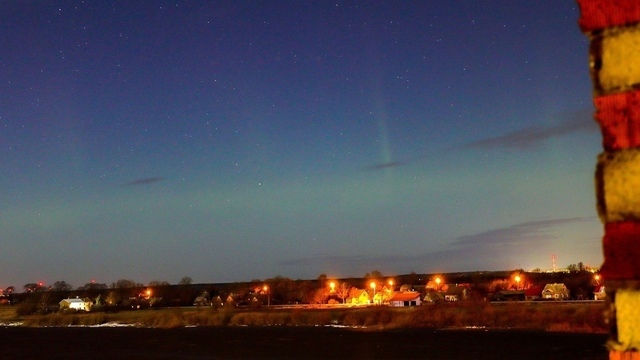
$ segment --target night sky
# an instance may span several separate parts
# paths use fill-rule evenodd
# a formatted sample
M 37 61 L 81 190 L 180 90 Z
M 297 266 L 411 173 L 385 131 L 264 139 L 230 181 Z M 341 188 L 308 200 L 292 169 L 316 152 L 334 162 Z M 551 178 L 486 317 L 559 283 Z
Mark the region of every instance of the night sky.
M 551 268 L 554 254 L 560 267 L 579 262 L 600 266 L 602 226 L 596 215 L 593 174 L 602 139 L 594 119 L 588 64 L 588 42 L 577 26 L 579 11 L 574 1 L 246 1 L 4 1 L 0 2 L 0 287 L 63 280 L 77 287 L 93 280 L 108 284 L 122 278 L 144 283 L 154 280 L 176 283 L 185 275 L 197 282 L 245 281 L 280 276 L 315 279 L 321 273 L 336 277 L 361 276 L 375 269 L 387 274 Z

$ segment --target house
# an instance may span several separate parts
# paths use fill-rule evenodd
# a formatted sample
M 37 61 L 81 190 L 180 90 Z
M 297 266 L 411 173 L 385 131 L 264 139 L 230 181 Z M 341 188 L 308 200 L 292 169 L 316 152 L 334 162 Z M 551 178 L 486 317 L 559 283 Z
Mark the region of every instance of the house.
M 566 286 L 562 283 L 556 283 L 552 284 L 546 284 L 541 294 L 543 299 L 564 300 L 569 299 L 569 291 Z
M 350 303 L 355 305 L 359 305 L 368 304 L 370 303 L 369 295 L 367 291 L 362 289 L 355 289 L 350 292 Z
M 433 290 L 427 290 L 427 292 L 424 298 L 423 297 L 424 302 L 431 303 L 440 303 L 444 301 L 444 294 L 440 292 Z
M 215 308 L 218 308 L 223 306 L 223 302 L 221 297 L 219 295 L 211 299 L 210 305 Z
M 599 285 L 601 286 L 596 286 L 596 288 L 594 290 L 594 300 L 605 300 L 606 298 L 605 286 L 603 285 Z
M 92 301 L 88 299 L 73 298 L 71 299 L 64 299 L 59 302 L 59 306 L 61 310 L 67 309 L 74 309 L 80 311 L 90 311 L 92 305 Z
M 389 301 L 389 305 L 394 307 L 417 306 L 421 305 L 420 293 L 411 291 L 401 292 L 396 293 L 391 297 Z
M 457 285 L 451 285 L 449 286 L 448 286 L 446 291 L 444 295 L 444 300 L 450 302 L 465 300 L 468 298 L 468 290 L 466 287 Z
M 521 290 L 505 290 L 503 291 L 499 291 L 493 294 L 492 298 L 490 299 L 493 301 L 521 301 L 525 300 L 526 296 L 526 292 Z
M 235 306 L 235 301 L 232 295 L 234 294 L 231 294 L 226 298 L 225 303 L 226 305 L 231 307 Z
M 210 302 L 209 299 L 209 295 L 207 291 L 205 291 L 199 296 L 195 298 L 193 305 L 196 306 L 209 306 Z
M 524 294 L 525 296 L 525 300 L 529 301 L 533 301 L 541 299 L 542 295 L 543 287 L 541 286 L 533 286 L 525 290 Z

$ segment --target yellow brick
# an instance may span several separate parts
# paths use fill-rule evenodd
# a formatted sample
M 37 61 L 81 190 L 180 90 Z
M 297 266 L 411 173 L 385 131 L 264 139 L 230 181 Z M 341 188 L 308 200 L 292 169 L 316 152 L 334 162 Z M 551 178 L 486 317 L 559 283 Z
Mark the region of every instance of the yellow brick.
M 598 203 L 597 206 L 602 222 L 635 221 L 640 220 L 640 149 L 627 149 L 622 151 L 607 152 L 600 155 L 598 159 L 598 168 L 596 176 L 597 198 Z
M 602 67 L 598 74 L 600 85 L 605 92 L 618 91 L 628 89 L 635 84 L 640 84 L 640 27 L 635 26 L 627 28 L 617 29 L 606 34 L 602 41 L 600 57 L 602 61 Z
M 640 291 L 636 290 L 625 290 L 621 289 L 616 292 L 615 298 L 616 318 L 618 333 L 618 342 L 621 348 L 626 350 L 635 349 L 640 349 Z

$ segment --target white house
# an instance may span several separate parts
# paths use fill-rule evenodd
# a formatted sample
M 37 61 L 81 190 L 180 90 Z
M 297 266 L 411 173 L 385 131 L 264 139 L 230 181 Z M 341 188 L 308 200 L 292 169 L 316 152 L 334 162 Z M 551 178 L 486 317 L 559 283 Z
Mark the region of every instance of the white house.
M 606 293 L 604 285 L 600 285 L 602 286 L 597 286 L 594 291 L 594 299 L 597 300 L 605 300 L 606 298 Z
M 73 299 L 64 299 L 60 301 L 59 305 L 61 310 L 66 308 L 84 311 L 90 311 L 92 303 L 92 301 L 85 299 L 75 298 L 71 298 Z
M 421 300 L 419 292 L 398 292 L 393 295 L 389 301 L 390 306 L 396 307 L 413 306 L 417 306 L 421 305 Z
M 464 286 L 454 285 L 450 285 L 452 286 L 447 286 L 447 289 L 444 295 L 444 300 L 448 302 L 454 302 L 468 299 L 469 293 L 468 289 Z
M 553 284 L 547 284 L 544 288 L 541 294 L 542 298 L 545 299 L 564 300 L 569 299 L 569 291 L 565 285 L 561 283 L 555 283 Z

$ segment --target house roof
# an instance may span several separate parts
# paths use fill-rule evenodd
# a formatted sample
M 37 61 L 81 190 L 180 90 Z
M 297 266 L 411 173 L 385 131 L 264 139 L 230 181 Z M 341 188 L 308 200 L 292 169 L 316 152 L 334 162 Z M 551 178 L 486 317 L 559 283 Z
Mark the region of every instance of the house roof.
M 353 297 L 360 297 L 364 295 L 368 296 L 369 295 L 367 291 L 367 290 L 362 289 L 358 289 L 353 292 Z
M 541 292 L 543 291 L 543 287 L 541 286 L 533 286 L 533 287 L 526 289 L 525 290 L 525 296 L 540 296 Z
M 565 284 L 561 283 L 556 283 L 552 284 L 547 284 L 544 288 L 543 292 L 562 292 L 567 290 Z
M 457 285 L 451 285 L 453 286 L 449 286 L 446 292 L 446 295 L 457 295 L 462 296 L 464 293 L 466 289 L 467 291 L 466 287 Z
M 433 300 L 437 299 L 444 300 L 444 294 L 440 292 L 438 292 L 434 290 L 429 290 L 425 296 L 424 299 L 426 301 Z
M 503 291 L 499 291 L 495 294 L 500 294 L 504 296 L 520 296 L 525 295 L 525 291 L 521 290 L 501 290 Z
M 65 299 L 61 300 L 61 302 L 74 303 L 83 303 L 87 302 L 83 299 L 76 298 L 72 298 L 70 299 Z
M 415 300 L 420 298 L 420 294 L 417 292 L 399 292 L 394 294 L 394 295 L 389 301 L 393 302 L 394 301 L 410 301 Z

